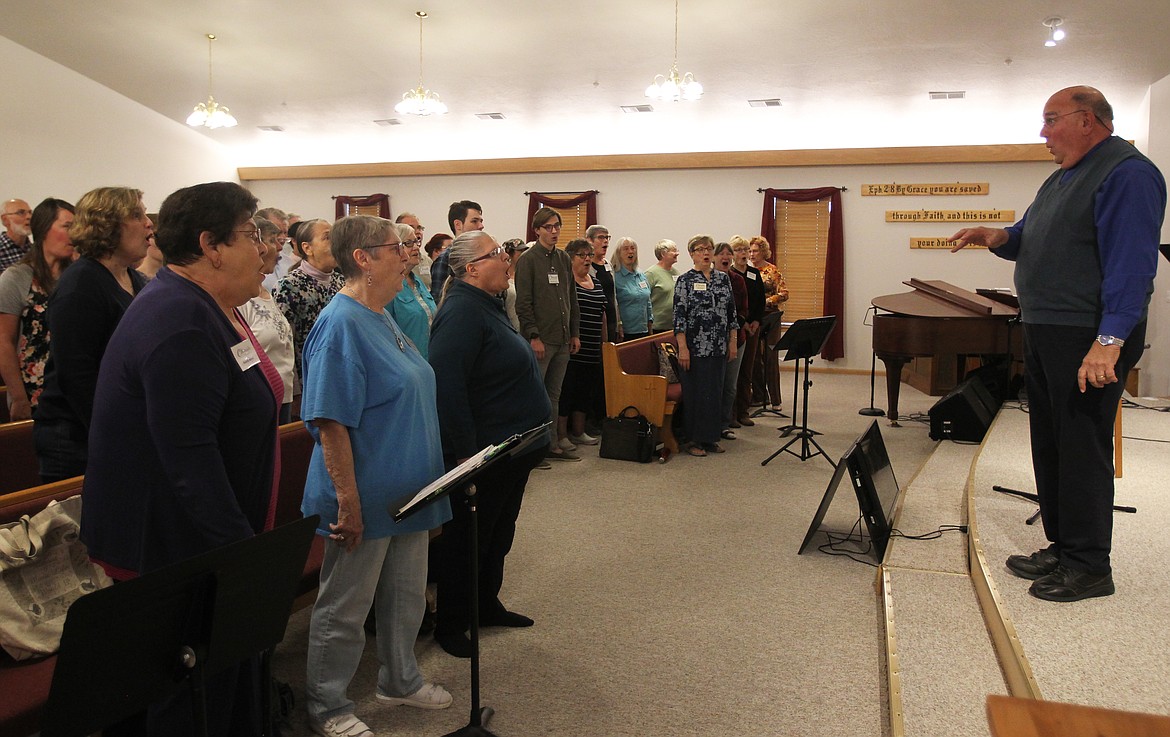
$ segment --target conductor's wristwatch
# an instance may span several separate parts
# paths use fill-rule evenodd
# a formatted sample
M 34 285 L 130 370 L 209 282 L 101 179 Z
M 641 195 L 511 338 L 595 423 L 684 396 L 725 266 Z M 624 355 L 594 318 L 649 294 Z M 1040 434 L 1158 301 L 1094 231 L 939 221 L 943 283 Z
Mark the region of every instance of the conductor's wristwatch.
M 1125 341 L 1119 338 L 1109 335 L 1098 335 L 1096 338 L 1097 342 L 1103 346 L 1114 346 L 1121 347 L 1124 345 Z

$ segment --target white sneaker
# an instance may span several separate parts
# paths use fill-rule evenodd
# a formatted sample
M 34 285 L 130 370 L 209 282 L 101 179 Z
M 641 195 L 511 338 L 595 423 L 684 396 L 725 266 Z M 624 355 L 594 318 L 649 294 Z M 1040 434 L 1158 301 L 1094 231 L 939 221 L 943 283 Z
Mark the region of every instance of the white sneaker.
M 364 722 L 357 718 L 354 714 L 350 713 L 331 718 L 322 723 L 317 723 L 310 719 L 310 726 L 313 732 L 324 737 L 375 737 L 373 733 Z
M 569 435 L 569 440 L 579 446 L 582 445 L 596 445 L 599 443 L 599 439 L 584 433 L 580 435 Z
M 391 697 L 376 690 L 376 697 L 378 701 L 393 706 L 405 705 L 425 709 L 434 710 L 448 708 L 453 700 L 452 695 L 441 686 L 437 684 L 424 684 L 417 692 L 405 697 Z
M 577 446 L 567 438 L 562 438 L 557 441 L 557 446 L 563 450 L 568 451 L 573 451 L 577 450 Z

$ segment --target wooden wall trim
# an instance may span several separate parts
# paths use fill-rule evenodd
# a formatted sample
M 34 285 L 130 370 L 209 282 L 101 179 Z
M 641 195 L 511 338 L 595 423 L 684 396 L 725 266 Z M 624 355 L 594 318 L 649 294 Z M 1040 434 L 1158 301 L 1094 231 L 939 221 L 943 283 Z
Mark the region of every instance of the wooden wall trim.
M 1051 155 L 1043 143 L 919 147 L 816 149 L 772 151 L 707 152 L 487 159 L 261 167 L 239 167 L 238 174 L 241 181 L 417 176 L 491 174 L 510 174 L 642 170 L 753 168 L 789 167 L 959 163 L 1001 163 L 1051 161 Z

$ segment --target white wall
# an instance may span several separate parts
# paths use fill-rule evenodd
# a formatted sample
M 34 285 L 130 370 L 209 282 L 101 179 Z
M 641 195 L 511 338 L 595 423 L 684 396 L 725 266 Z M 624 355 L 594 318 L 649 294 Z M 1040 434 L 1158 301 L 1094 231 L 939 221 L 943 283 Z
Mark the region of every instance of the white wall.
M 1159 396 L 1170 396 L 1170 274 L 1170 264 L 1159 258 L 1159 271 L 1155 283 L 1155 290 L 1151 300 L 1146 340 L 1149 346 L 1139 365 L 1142 369 L 1140 392 L 1144 395 Z M 1170 77 L 1166 77 L 1150 87 L 1146 103 L 1149 111 L 1148 147 L 1142 149 L 1159 167 L 1164 176 L 1170 176 Z M 1162 243 L 1170 243 L 1170 223 L 1163 223 Z
M 224 148 L 206 136 L 150 110 L 113 91 L 0 36 L 0 69 L 4 69 L 4 112 L 0 117 L 0 200 L 18 196 L 33 205 L 49 195 L 74 202 L 87 191 L 97 186 L 130 186 L 144 190 L 147 209 L 156 209 L 170 191 L 203 181 L 237 180 L 236 165 Z
M 1047 163 L 863 166 L 456 176 L 245 182 L 266 206 L 279 207 L 306 216 L 333 217 L 333 195 L 390 194 L 393 214 L 408 210 L 418 214 L 429 235 L 446 230 L 446 207 L 454 200 L 468 198 L 483 204 L 487 230 L 499 239 L 524 236 L 527 202 L 524 191 L 563 191 L 598 190 L 598 217 L 616 237 L 630 234 L 639 244 L 642 267 L 653 264 L 652 245 L 663 237 L 683 244 L 695 233 L 709 233 L 721 241 L 734 234 L 758 235 L 763 207 L 759 187 L 784 188 L 842 186 L 846 252 L 845 356 L 833 366 L 869 370 L 871 330 L 862 323 L 872 297 L 909 290 L 900 282 L 911 277 L 946 280 L 968 289 L 1012 286 L 1012 266 L 982 250 L 960 252 L 909 250 L 909 237 L 949 236 L 960 226 L 937 224 L 893 224 L 883 221 L 886 209 L 1015 209 L 1020 216 L 1053 166 Z M 861 197 L 862 183 L 984 181 L 992 184 L 989 196 L 961 197 Z

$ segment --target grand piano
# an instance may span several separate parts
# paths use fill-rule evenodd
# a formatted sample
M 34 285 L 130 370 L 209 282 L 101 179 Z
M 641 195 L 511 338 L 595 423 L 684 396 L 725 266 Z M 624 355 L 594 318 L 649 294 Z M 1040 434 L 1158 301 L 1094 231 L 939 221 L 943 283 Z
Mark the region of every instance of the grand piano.
M 986 296 L 965 290 L 940 280 L 922 280 L 913 278 L 903 283 L 913 288 L 910 292 L 875 297 L 872 301 L 875 311 L 872 334 L 873 350 L 886 367 L 888 418 L 897 421 L 902 369 L 911 358 L 950 355 L 1005 355 L 1012 351 L 1018 358 L 1021 330 L 1014 322 L 1019 310 L 1010 297 Z

